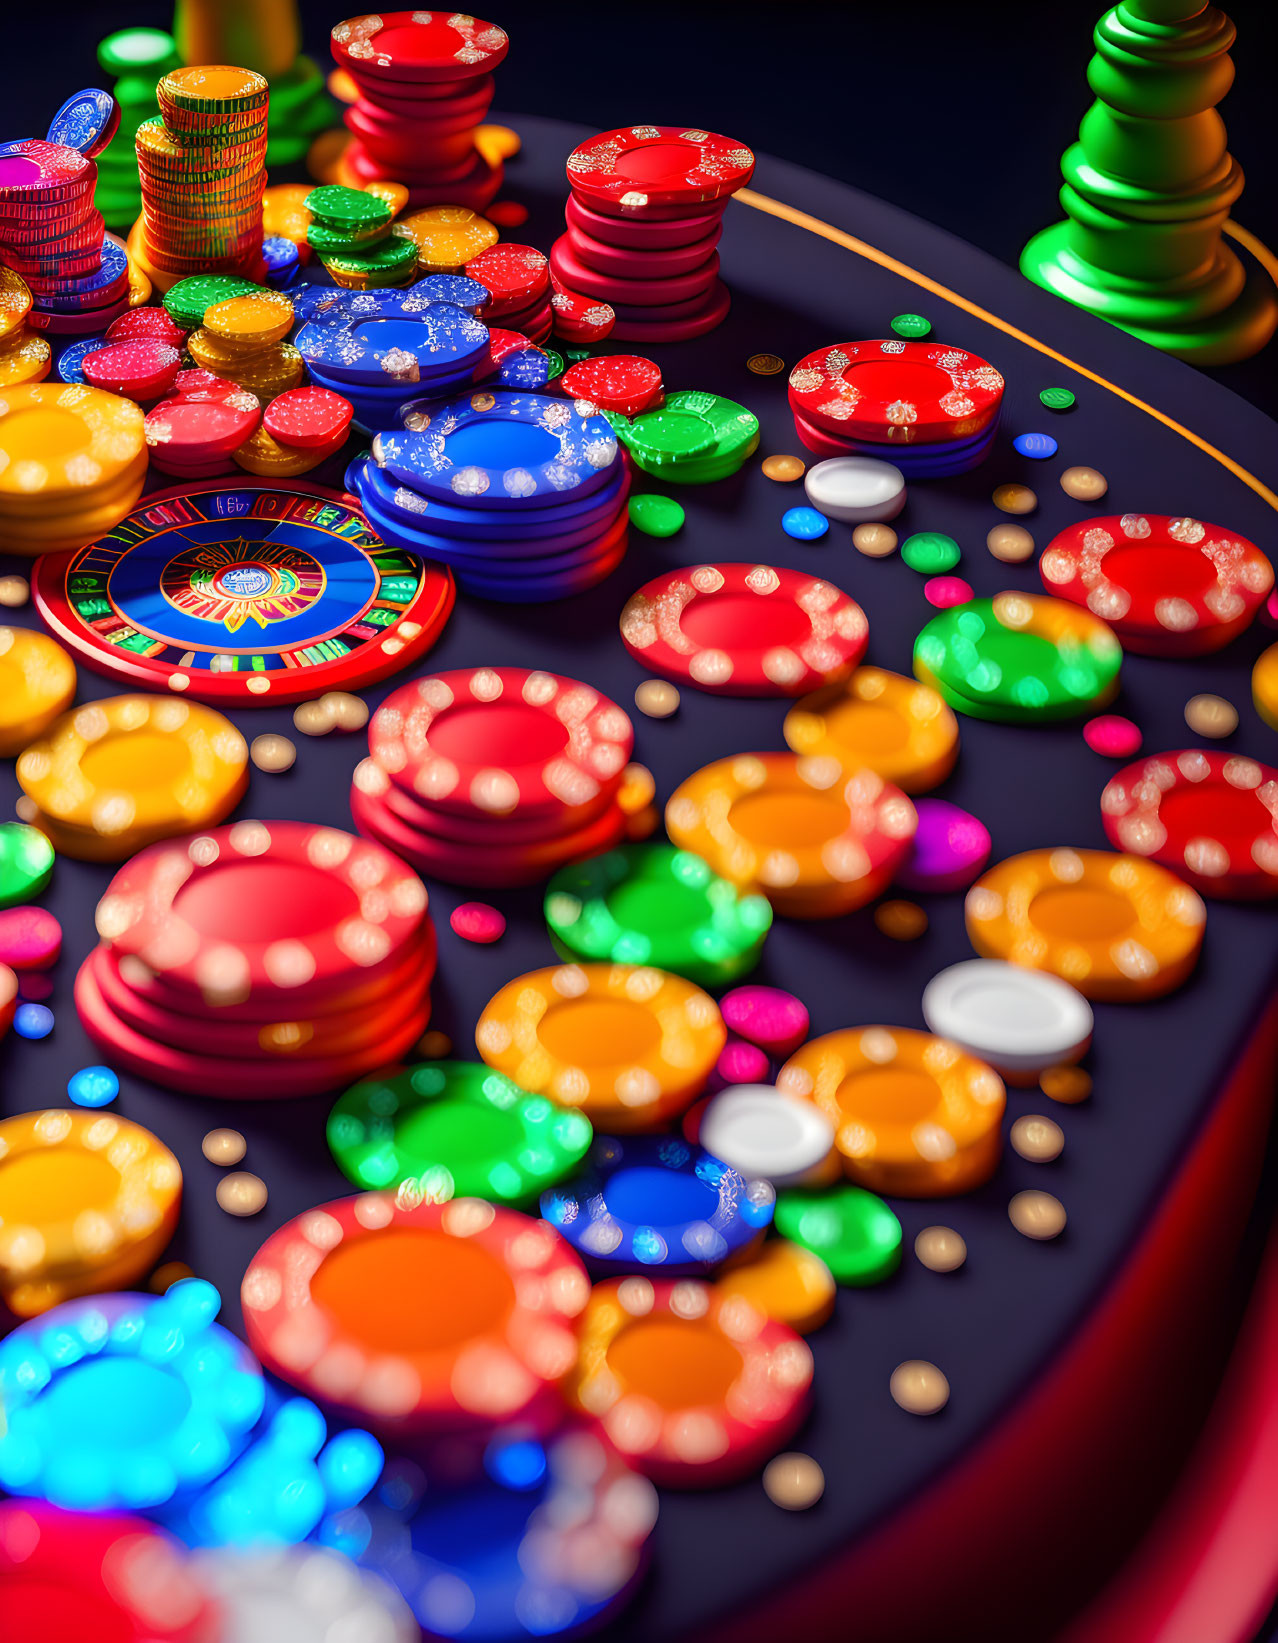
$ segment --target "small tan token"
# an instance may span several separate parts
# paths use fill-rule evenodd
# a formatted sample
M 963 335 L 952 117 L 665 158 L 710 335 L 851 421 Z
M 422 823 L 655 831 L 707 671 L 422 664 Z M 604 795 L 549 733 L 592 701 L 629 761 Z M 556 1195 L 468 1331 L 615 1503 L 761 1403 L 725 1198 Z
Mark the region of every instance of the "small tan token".
M 176 1283 L 195 1276 L 193 1270 L 185 1263 L 178 1261 L 170 1261 L 157 1268 L 148 1281 L 148 1287 L 153 1294 L 162 1295 Z
M 324 694 L 319 700 L 319 706 L 328 710 L 333 726 L 340 731 L 353 732 L 365 728 L 369 718 L 369 706 L 359 697 L 348 692 L 332 691 Z
M 888 526 L 880 523 L 862 523 L 855 527 L 852 534 L 853 546 L 863 555 L 873 558 L 884 558 L 896 551 L 898 540 L 897 533 Z
M 785 369 L 785 362 L 781 357 L 771 353 L 759 353 L 749 357 L 746 363 L 748 368 L 753 374 L 769 376 L 778 374 Z
M 240 1132 L 229 1128 L 218 1128 L 207 1133 L 202 1140 L 202 1152 L 209 1162 L 222 1167 L 229 1167 L 239 1163 L 246 1155 L 246 1140 Z
M 250 757 L 255 767 L 266 773 L 281 773 L 290 769 L 296 761 L 297 751 L 293 742 L 284 735 L 268 733 L 255 737 L 250 746 Z
M 953 1272 L 963 1266 L 967 1257 L 967 1246 L 962 1236 L 952 1228 L 938 1225 L 922 1229 L 915 1239 L 914 1248 L 917 1259 L 930 1270 L 941 1273 Z
M 1185 722 L 1196 735 L 1213 739 L 1228 737 L 1237 729 L 1239 719 L 1237 711 L 1232 704 L 1222 697 L 1211 694 L 1200 694 L 1190 699 L 1185 708 L 1184 714 Z
M 258 1214 L 266 1206 L 268 1193 L 265 1183 L 257 1176 L 248 1172 L 235 1172 L 224 1177 L 217 1183 L 216 1196 L 219 1207 L 228 1214 L 239 1217 L 248 1217 Z
M 1031 1239 L 1045 1241 L 1058 1237 L 1064 1229 L 1066 1222 L 1066 1212 L 1061 1202 L 1051 1194 L 1035 1190 L 1025 1190 L 1014 1195 L 1008 1206 L 1009 1218 L 1017 1231 Z
M 928 917 L 923 908 L 917 904 L 904 900 L 892 900 L 881 903 L 874 911 L 874 922 L 881 933 L 890 939 L 905 942 L 918 940 L 928 929 Z
M 1067 469 L 1060 476 L 1060 488 L 1070 497 L 1080 501 L 1095 502 L 1107 494 L 1108 482 L 1104 475 L 1092 468 L 1084 466 L 1075 466 Z
M 24 794 L 15 801 L 15 814 L 20 821 L 30 824 L 34 822 L 39 813 L 34 801 L 28 796 Z
M 775 1456 L 765 1468 L 762 1477 L 763 1487 L 769 1499 L 780 1508 L 790 1511 L 805 1511 L 816 1505 L 822 1497 L 825 1487 L 824 1473 L 817 1461 L 808 1455 L 796 1452 L 789 1452 Z
M 798 457 L 786 454 L 777 454 L 765 458 L 761 465 L 762 474 L 770 480 L 782 483 L 789 483 L 801 479 L 806 471 L 806 464 Z
M 1015 515 L 1031 514 L 1038 506 L 1038 495 L 1029 487 L 1019 484 L 1010 483 L 996 487 L 992 494 L 993 504 L 1002 512 Z
M 949 1399 L 950 1390 L 947 1378 L 939 1368 L 924 1360 L 907 1360 L 894 1369 L 890 1383 L 891 1395 L 900 1407 L 907 1412 L 919 1415 L 931 1415 L 944 1408 Z
M 1064 1147 L 1064 1131 L 1052 1120 L 1040 1115 L 1026 1115 L 1017 1119 L 1011 1127 L 1009 1134 L 1009 1141 L 1014 1151 L 1027 1161 L 1045 1163 L 1053 1161 L 1059 1157 Z
M 1020 563 L 1029 559 L 1036 549 L 1033 535 L 1024 527 L 1007 524 L 1000 524 L 989 531 L 986 539 L 987 547 L 992 556 L 1004 563 Z
M 28 603 L 30 591 L 28 580 L 18 575 L 0 576 L 0 606 L 11 608 L 18 608 Z
M 294 711 L 293 718 L 294 726 L 300 732 L 309 736 L 321 736 L 329 734 L 334 729 L 334 718 L 331 708 L 321 700 L 301 703 Z
M 1063 1065 L 1044 1070 L 1040 1076 L 1039 1086 L 1043 1094 L 1049 1098 L 1062 1104 L 1077 1104 L 1089 1098 L 1092 1092 L 1093 1082 L 1090 1074 L 1083 1068 L 1073 1065 Z
M 417 1046 L 417 1053 L 425 1060 L 446 1059 L 451 1055 L 453 1047 L 452 1041 L 448 1035 L 438 1030 L 432 1029 L 425 1034 Z
M 664 719 L 673 715 L 680 706 L 680 693 L 673 684 L 662 680 L 650 679 L 644 681 L 636 688 L 634 698 L 637 709 L 646 716 L 656 719 Z

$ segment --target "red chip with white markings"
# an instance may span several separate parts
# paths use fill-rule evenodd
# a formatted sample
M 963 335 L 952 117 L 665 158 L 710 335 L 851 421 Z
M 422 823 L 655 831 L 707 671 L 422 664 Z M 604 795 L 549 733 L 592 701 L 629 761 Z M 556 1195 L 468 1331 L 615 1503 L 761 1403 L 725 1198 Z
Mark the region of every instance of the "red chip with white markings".
M 165 309 L 157 305 L 148 305 L 132 309 L 113 322 L 106 332 L 105 342 L 112 343 L 134 340 L 145 340 L 162 343 L 179 349 L 184 343 L 187 333 L 175 324 Z
M 571 398 L 589 401 L 602 410 L 632 417 L 653 406 L 662 394 L 662 376 L 660 368 L 650 360 L 633 353 L 587 359 L 575 363 L 564 372 L 559 383 L 561 390 Z
M 173 385 L 179 373 L 181 358 L 178 349 L 165 342 L 143 339 L 134 339 L 105 345 L 84 356 L 81 367 L 85 380 L 92 386 L 138 401 L 152 400 L 167 392 Z
M 1101 794 L 1102 823 L 1116 849 L 1154 860 L 1178 874 L 1205 895 L 1225 899 L 1262 899 L 1278 895 L 1278 769 L 1240 755 L 1202 749 L 1185 749 L 1145 758 L 1128 765 L 1110 780 Z
M 630 597 L 620 616 L 621 636 L 628 650 L 646 668 L 665 677 L 715 694 L 743 696 L 796 696 L 847 677 L 862 660 L 869 636 L 865 612 L 849 595 L 827 580 L 789 569 L 753 564 L 719 564 L 680 568 L 652 580 Z
M 873 339 L 837 343 L 814 351 L 796 363 L 787 381 L 791 408 L 819 429 L 885 444 L 920 444 L 949 441 L 976 435 L 991 424 L 1000 411 L 1005 379 L 988 361 L 972 353 L 940 344 L 892 339 Z
M 550 279 L 548 260 L 544 253 L 531 246 L 508 242 L 500 242 L 485 249 L 465 267 L 465 274 L 485 286 L 490 292 L 492 301 L 482 312 L 527 304 L 549 289 Z
M 223 384 L 230 392 L 216 395 L 202 389 L 186 395 L 173 394 L 160 401 L 145 416 L 145 436 L 152 462 L 166 472 L 190 472 L 198 465 L 215 462 L 230 455 L 252 435 L 262 418 L 260 403 L 254 395 L 231 384 Z
M 637 213 L 654 206 L 688 206 L 726 198 L 749 181 L 755 166 L 755 154 L 739 140 L 700 129 L 671 126 L 639 125 L 601 133 L 584 141 L 569 155 L 566 167 L 568 181 L 576 194 Z
M 285 391 L 275 398 L 264 412 L 262 420 L 267 432 L 281 444 L 298 449 L 333 447 L 343 439 L 353 417 L 353 406 L 346 398 L 325 388 L 309 385 Z
M 616 323 L 616 312 L 610 305 L 595 298 L 567 290 L 552 276 L 552 293 L 553 325 L 555 336 L 572 345 L 588 345 L 604 340 L 612 331 Z

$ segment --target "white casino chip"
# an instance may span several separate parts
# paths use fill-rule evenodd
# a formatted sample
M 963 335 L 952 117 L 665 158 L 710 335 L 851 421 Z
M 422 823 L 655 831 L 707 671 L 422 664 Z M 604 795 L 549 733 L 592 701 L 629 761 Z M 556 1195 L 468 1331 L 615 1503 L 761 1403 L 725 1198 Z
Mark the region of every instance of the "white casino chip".
M 747 1177 L 762 1177 L 779 1186 L 802 1179 L 826 1159 L 834 1144 L 834 1129 L 828 1117 L 814 1103 L 782 1093 L 769 1084 L 733 1085 L 712 1096 L 702 1113 L 698 1137 L 700 1146 Z
M 192 1562 L 198 1580 L 220 1601 L 225 1615 L 223 1643 L 420 1643 L 420 1631 L 407 1605 L 389 1585 L 337 1553 L 313 1546 L 298 1546 L 254 1553 L 223 1549 L 201 1551 Z
M 922 997 L 922 1012 L 930 1031 L 949 1039 L 1003 1073 L 1035 1074 L 1049 1067 L 1079 1059 L 1090 1043 L 1094 1016 L 1089 1002 L 1066 982 L 1053 975 L 998 960 L 974 959 L 948 967 L 930 980 Z

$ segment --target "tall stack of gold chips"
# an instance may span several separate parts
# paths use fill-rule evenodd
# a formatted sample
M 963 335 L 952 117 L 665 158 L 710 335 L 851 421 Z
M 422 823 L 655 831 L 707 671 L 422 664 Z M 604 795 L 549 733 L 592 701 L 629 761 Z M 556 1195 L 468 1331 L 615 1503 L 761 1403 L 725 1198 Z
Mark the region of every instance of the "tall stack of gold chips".
M 156 286 L 163 290 L 190 274 L 216 272 L 237 273 L 254 280 L 263 279 L 262 220 L 269 91 L 267 80 L 253 71 L 222 65 L 178 68 L 162 77 L 156 88 L 160 114 L 139 126 L 135 139 L 142 196 L 142 214 L 130 237 L 130 248 Z

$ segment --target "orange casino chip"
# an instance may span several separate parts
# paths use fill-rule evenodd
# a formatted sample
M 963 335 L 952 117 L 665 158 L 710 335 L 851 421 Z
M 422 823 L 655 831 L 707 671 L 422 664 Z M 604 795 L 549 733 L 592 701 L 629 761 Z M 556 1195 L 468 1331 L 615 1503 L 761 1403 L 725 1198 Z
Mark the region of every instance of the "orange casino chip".
M 742 889 L 766 895 L 778 913 L 797 918 L 836 917 L 865 904 L 883 891 L 907 856 L 917 825 L 915 809 L 902 792 L 869 769 L 848 773 L 836 758 L 799 756 L 791 753 L 738 754 L 703 767 L 680 785 L 667 804 L 665 819 L 671 841 L 705 859 L 714 871 Z
M 709 995 L 684 978 L 652 967 L 592 963 L 545 968 L 513 979 L 488 1002 L 476 1027 L 476 1044 L 483 1059 L 522 1088 L 583 1111 L 599 1130 L 616 1133 L 656 1128 L 685 1109 L 703 1089 L 727 1038 L 719 1008 Z
M 571 1404 L 600 1420 L 611 1442 L 639 1469 L 659 1483 L 681 1487 L 717 1487 L 749 1475 L 786 1444 L 806 1414 L 813 1373 L 811 1350 L 795 1331 L 743 1299 L 699 1281 L 654 1280 L 640 1276 L 597 1283 L 579 1325 L 580 1359 L 565 1388 Z
M 555 1388 L 577 1361 L 574 1325 L 590 1294 L 590 1282 L 577 1256 L 547 1223 L 467 1197 L 440 1204 L 423 1202 L 416 1183 L 405 1183 L 396 1193 L 368 1193 L 319 1206 L 288 1222 L 261 1247 L 246 1272 L 241 1295 L 248 1343 L 267 1368 L 309 1395 L 343 1407 L 380 1428 L 420 1434 L 465 1432 L 538 1416 L 558 1400 Z
M 776 1086 L 785 1093 L 814 1101 L 830 1118 L 848 1179 L 875 1192 L 906 1197 L 946 1196 L 968 1191 L 988 1181 L 999 1161 L 1006 1090 L 995 1071 L 948 1040 L 910 1029 L 869 1026 L 842 1030 L 809 1041 L 781 1068 Z
M 74 1296 L 129 1288 L 154 1265 L 177 1228 L 183 1177 L 176 1157 L 148 1130 L 112 1113 L 60 1110 L 30 1112 L 0 1120 L 0 1293 L 12 1312 L 33 1317 Z
M 786 716 L 782 730 L 787 743 L 799 755 L 835 758 L 849 769 L 868 768 L 909 794 L 926 792 L 940 784 L 955 765 L 959 748 L 958 719 L 937 691 L 913 679 L 873 667 L 861 667 L 846 680 L 817 690 L 799 700 Z
M 1206 908 L 1196 892 L 1165 868 L 1134 855 L 1062 847 L 1014 855 L 985 873 L 968 892 L 965 909 L 968 935 L 978 954 L 1057 974 L 1089 999 L 1127 1003 L 1162 996 L 1184 983 L 1196 964 L 1203 940 Z
M 785 1238 L 770 1238 L 746 1262 L 723 1269 L 717 1280 L 716 1289 L 720 1295 L 745 1301 L 756 1310 L 806 1335 L 827 1321 L 834 1309 L 837 1287 L 832 1272 L 816 1253 Z

